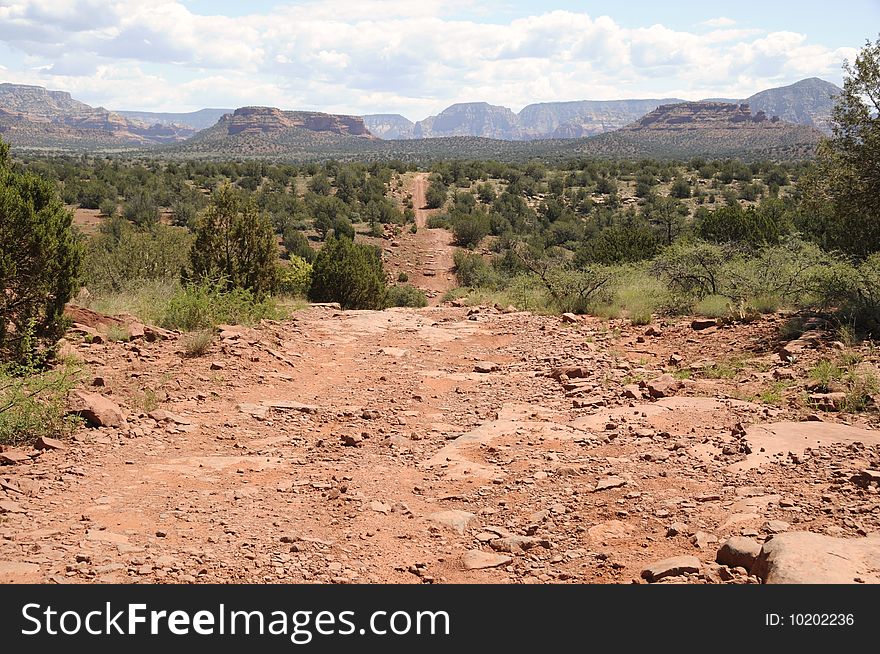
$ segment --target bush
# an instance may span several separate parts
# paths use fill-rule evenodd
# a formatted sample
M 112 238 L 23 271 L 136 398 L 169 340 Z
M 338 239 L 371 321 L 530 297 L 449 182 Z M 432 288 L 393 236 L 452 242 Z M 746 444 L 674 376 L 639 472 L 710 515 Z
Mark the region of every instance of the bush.
M 38 350 L 53 345 L 64 331 L 63 309 L 75 290 L 82 259 L 82 250 L 75 237 L 72 227 L 72 214 L 65 209 L 52 184 L 29 173 L 13 173 L 9 162 L 8 147 L 0 140 L 0 290 L 0 361 L 22 361 Z
M 259 211 L 253 198 L 246 200 L 230 186 L 226 185 L 216 192 L 211 204 L 199 217 L 195 230 L 195 238 L 190 253 L 191 270 L 187 272 L 189 279 L 223 285 L 227 291 L 237 288 L 248 289 L 258 300 L 274 290 L 277 280 L 277 267 L 278 249 L 275 233 L 267 214 Z
M 123 207 L 123 214 L 125 218 L 140 227 L 148 227 L 159 223 L 160 213 L 159 207 L 153 195 L 143 190 L 139 190 L 126 200 Z
M 448 188 L 440 180 L 431 182 L 426 193 L 426 202 L 427 208 L 432 209 L 440 208 L 445 204 L 448 193 Z
M 458 213 L 453 216 L 452 221 L 452 228 L 455 241 L 457 245 L 471 249 L 477 247 L 484 237 L 488 235 L 490 231 L 490 222 L 488 214 L 483 209 L 478 209 L 468 213 Z
M 66 435 L 76 427 L 80 420 L 67 415 L 66 404 L 67 395 L 78 382 L 80 369 L 67 361 L 53 370 L 43 370 L 31 360 L 22 366 L 0 366 L 0 444 L 10 444 L 31 443 L 42 436 L 57 437 Z
M 281 313 L 274 303 L 269 300 L 259 300 L 247 289 L 237 288 L 226 290 L 225 285 L 221 283 L 214 285 L 209 284 L 189 285 L 181 288 L 167 303 L 158 322 L 164 328 L 185 331 L 194 331 L 212 328 L 219 324 L 256 324 L 262 319 L 276 319 L 281 317 Z
M 876 253 L 859 263 L 838 262 L 834 265 L 825 267 L 821 273 L 820 292 L 824 305 L 839 308 L 842 318 L 853 325 L 860 331 L 868 331 L 875 334 L 880 333 L 880 253 Z
M 312 280 L 313 268 L 311 264 L 301 257 L 295 255 L 290 257 L 288 264 L 279 267 L 279 273 L 278 292 L 282 294 L 294 297 L 305 297 L 308 293 Z
M 451 225 L 447 216 L 436 215 L 428 218 L 426 225 L 430 229 L 439 229 L 437 228 L 450 229 Z
M 459 285 L 469 287 L 492 287 L 496 285 L 497 279 L 497 274 L 481 255 L 459 250 L 455 250 L 454 255 L 455 272 Z
M 140 281 L 170 279 L 178 277 L 189 261 L 189 252 L 192 242 L 190 234 L 184 229 L 157 225 L 147 231 L 138 231 L 125 221 L 118 218 L 104 219 L 101 228 L 101 234 L 92 239 L 88 246 L 85 263 L 84 282 L 92 292 L 120 291 Z
M 405 283 L 409 281 L 409 277 L 407 273 L 405 271 L 401 271 L 398 275 L 397 280 L 399 283 Z
M 344 218 L 338 218 L 333 224 L 333 233 L 336 238 L 347 238 L 354 241 L 355 235 L 355 231 L 350 219 L 342 217 Z
M 199 357 L 205 355 L 209 350 L 214 338 L 214 331 L 209 329 L 193 332 L 184 336 L 181 340 L 185 356 L 192 358 Z
M 410 285 L 397 285 L 388 288 L 386 304 L 390 307 L 409 307 L 418 308 L 428 306 L 427 297 L 423 291 Z
M 99 206 L 100 213 L 106 217 L 111 217 L 115 216 L 118 210 L 118 205 L 116 199 L 105 198 L 107 199 L 102 200 Z
M 285 248 L 290 256 L 298 256 L 311 264 L 314 260 L 317 252 L 309 245 L 308 238 L 300 231 L 292 227 L 286 227 L 283 233 L 283 243 Z
M 330 237 L 318 254 L 313 265 L 312 283 L 309 292 L 310 300 L 317 302 L 337 302 L 345 309 L 381 309 L 385 307 L 386 291 L 384 272 L 380 253 L 376 248 L 344 238 L 338 239 Z

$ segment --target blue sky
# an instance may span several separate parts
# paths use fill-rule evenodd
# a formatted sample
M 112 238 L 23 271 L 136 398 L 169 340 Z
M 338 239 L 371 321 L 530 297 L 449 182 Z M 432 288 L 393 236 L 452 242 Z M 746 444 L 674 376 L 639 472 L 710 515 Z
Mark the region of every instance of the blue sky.
M 114 109 L 192 110 L 207 106 L 234 107 L 251 104 L 352 113 L 401 113 L 416 121 L 455 102 L 486 101 L 518 109 L 531 102 L 638 97 L 746 97 L 759 90 L 815 76 L 842 83 L 841 63 L 880 32 L 880 0 L 798 3 L 737 0 L 723 2 L 629 2 L 560 0 L 551 4 L 521 0 L 342 0 L 301 2 L 204 0 L 0 0 L 0 81 L 36 84 L 69 91 L 80 100 Z

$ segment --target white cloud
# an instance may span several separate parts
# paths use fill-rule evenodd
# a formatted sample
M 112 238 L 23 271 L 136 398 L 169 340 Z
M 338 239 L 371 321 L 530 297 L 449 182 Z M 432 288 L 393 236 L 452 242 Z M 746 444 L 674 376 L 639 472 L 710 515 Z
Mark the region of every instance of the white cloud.
M 737 24 L 735 20 L 725 17 L 719 17 L 704 21 L 701 25 L 717 28 L 723 28 L 730 27 Z
M 633 97 L 744 97 L 760 89 L 814 75 L 839 79 L 840 62 L 856 53 L 852 48 L 827 48 L 803 34 L 734 28 L 735 22 L 722 16 L 701 24 L 711 30 L 681 31 L 660 24 L 628 29 L 609 17 L 568 11 L 552 11 L 500 23 L 448 17 L 468 4 L 463 0 L 341 0 L 331 3 L 311 2 L 238 17 L 197 14 L 174 0 L 14 0 L 0 2 L 0 38 L 24 63 L 7 62 L 3 78 L 68 90 L 81 100 L 110 107 L 174 110 L 257 104 L 363 113 L 399 111 L 417 120 L 456 101 L 483 100 L 517 109 L 530 102 Z

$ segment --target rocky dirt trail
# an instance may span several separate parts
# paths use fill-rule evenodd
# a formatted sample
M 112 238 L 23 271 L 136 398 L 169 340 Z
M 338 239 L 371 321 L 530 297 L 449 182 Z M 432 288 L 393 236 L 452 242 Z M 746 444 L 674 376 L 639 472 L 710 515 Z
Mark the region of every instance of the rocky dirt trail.
M 744 583 L 809 580 L 878 581 L 880 553 L 880 434 L 874 413 L 846 425 L 831 413 L 814 415 L 742 400 L 744 390 L 787 374 L 802 380 L 809 364 L 835 347 L 824 339 L 804 343 L 795 362 L 781 360 L 774 337 L 781 317 L 747 325 L 695 330 L 688 320 L 645 328 L 617 322 L 448 307 L 372 312 L 313 306 L 282 322 L 265 322 L 257 329 L 222 327 L 206 357 L 184 358 L 178 336 L 150 331 L 126 344 L 83 339 L 100 318 L 81 312 L 68 344 L 90 371 L 75 405 L 90 422 L 65 443 L 45 442 L 39 450 L 12 448 L 0 453 L 0 522 L 0 582 L 66 582 L 583 583 L 587 582 Z M 712 361 L 743 352 L 751 363 L 737 380 L 698 378 Z M 691 370 L 695 380 L 667 374 L 672 370 Z
M 454 272 L 454 263 L 453 256 L 455 248 L 452 242 L 452 235 L 448 230 L 440 228 L 431 229 L 427 227 L 428 219 L 439 211 L 426 208 L 426 194 L 429 182 L 427 173 L 415 173 L 408 191 L 413 197 L 413 206 L 416 216 L 417 233 L 413 234 L 408 230 L 391 240 L 390 247 L 385 247 L 388 268 L 394 279 L 399 271 L 407 272 L 409 283 L 426 291 L 431 307 L 440 304 L 445 293 L 456 286 Z

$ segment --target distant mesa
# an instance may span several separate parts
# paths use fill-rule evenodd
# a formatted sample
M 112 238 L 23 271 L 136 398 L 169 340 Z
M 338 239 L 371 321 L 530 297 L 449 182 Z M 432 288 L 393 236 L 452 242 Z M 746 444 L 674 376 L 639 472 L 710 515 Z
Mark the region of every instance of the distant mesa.
M 231 114 L 224 115 L 218 123 L 218 128 L 226 129 L 228 136 L 257 133 L 270 134 L 296 128 L 316 132 L 325 132 L 341 135 L 364 137 L 371 139 L 375 138 L 367 128 L 362 117 L 356 116 L 300 111 L 283 111 L 276 108 L 251 106 L 237 109 Z

